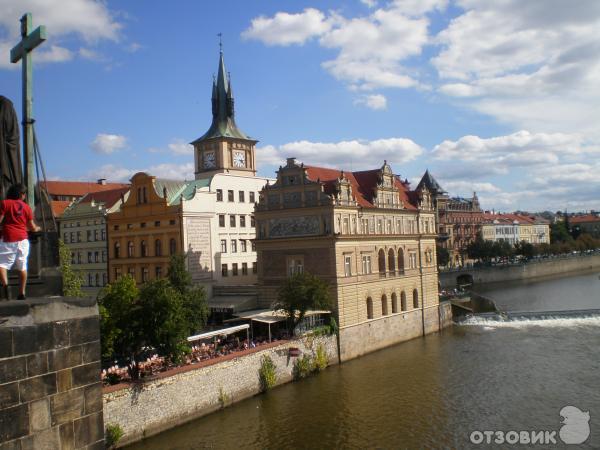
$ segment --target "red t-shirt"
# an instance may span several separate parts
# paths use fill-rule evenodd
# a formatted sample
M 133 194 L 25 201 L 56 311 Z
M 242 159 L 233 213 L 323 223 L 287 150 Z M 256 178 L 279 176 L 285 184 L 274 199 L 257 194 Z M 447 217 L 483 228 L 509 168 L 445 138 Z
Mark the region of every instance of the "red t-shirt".
M 8 199 L 0 202 L 0 215 L 4 216 L 4 219 L 2 223 L 2 238 L 4 242 L 14 242 L 23 240 L 28 238 L 27 227 L 27 223 L 34 218 L 31 209 L 26 203 L 21 200 L 16 200 Z

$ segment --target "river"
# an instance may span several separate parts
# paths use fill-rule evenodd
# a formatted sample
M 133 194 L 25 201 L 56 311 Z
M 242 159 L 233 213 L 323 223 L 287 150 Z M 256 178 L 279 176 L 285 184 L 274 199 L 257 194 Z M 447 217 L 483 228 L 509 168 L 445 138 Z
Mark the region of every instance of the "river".
M 424 448 L 496 448 L 492 445 L 470 443 L 469 436 L 476 431 L 555 431 L 556 445 L 527 445 L 520 448 L 566 448 L 559 437 L 561 409 L 569 404 L 589 413 L 591 434 L 587 441 L 576 448 L 600 448 L 600 314 L 586 313 L 570 316 L 558 313 L 549 317 L 509 320 L 498 317 L 476 317 L 438 333 L 391 347 L 328 369 L 319 375 L 303 381 L 282 386 L 218 412 L 133 445 L 129 449 L 161 450 L 214 449 L 243 449 Z M 485 291 L 503 311 L 547 311 L 600 309 L 600 285 L 599 272 L 537 282 L 515 283 Z M 505 444 L 497 448 L 518 447 Z

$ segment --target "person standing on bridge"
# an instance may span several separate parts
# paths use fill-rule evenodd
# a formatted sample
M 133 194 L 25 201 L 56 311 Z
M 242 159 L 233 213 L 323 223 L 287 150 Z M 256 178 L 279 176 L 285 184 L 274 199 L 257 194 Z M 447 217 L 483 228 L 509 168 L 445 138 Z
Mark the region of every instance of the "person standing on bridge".
M 35 232 L 41 229 L 34 221 L 31 208 L 25 203 L 26 189 L 24 185 L 19 183 L 11 186 L 8 190 L 6 199 L 0 202 L 0 223 L 2 227 L 0 246 L 0 282 L 2 286 L 2 297 L 8 301 L 10 297 L 8 286 L 8 270 L 14 266 L 19 273 L 19 294 L 17 299 L 24 300 L 27 280 L 27 263 L 29 252 L 28 230 Z

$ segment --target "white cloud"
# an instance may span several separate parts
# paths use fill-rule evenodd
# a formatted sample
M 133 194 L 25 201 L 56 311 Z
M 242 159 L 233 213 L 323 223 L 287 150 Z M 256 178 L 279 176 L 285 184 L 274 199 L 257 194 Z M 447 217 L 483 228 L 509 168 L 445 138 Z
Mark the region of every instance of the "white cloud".
M 333 167 L 349 170 L 365 170 L 380 166 L 385 159 L 394 167 L 413 160 L 422 154 L 424 149 L 409 139 L 401 138 L 391 138 L 369 141 L 352 140 L 333 143 L 326 143 L 305 141 L 291 142 L 277 147 L 269 145 L 256 150 L 258 165 L 272 165 L 277 166 L 283 164 L 288 157 L 295 157 L 300 161 L 310 165 Z M 394 169 L 400 170 L 400 166 Z
M 368 7 L 371 8 L 375 7 L 377 5 L 377 1 L 375 0 L 360 0 L 361 2 L 362 3 Z
M 188 143 L 182 139 L 176 139 L 167 145 L 169 149 L 174 155 L 193 155 L 193 146 Z
M 40 25 L 45 25 L 48 30 L 49 40 L 35 50 L 37 60 L 47 62 L 62 62 L 71 59 L 73 51 L 57 46 L 54 42 L 62 37 L 72 34 L 76 34 L 89 44 L 93 44 L 100 40 L 106 40 L 117 41 L 122 27 L 112 16 L 105 3 L 93 0 L 2 0 L 0 19 L 0 36 L 3 36 L 0 45 L 0 68 L 16 68 L 17 64 L 11 64 L 8 56 L 10 49 L 20 41 L 20 18 L 25 10 L 32 13 L 33 23 L 34 28 Z
M 376 110 L 385 110 L 387 107 L 387 101 L 386 97 L 380 94 L 375 94 L 373 95 L 366 95 L 362 96 L 354 101 L 354 104 L 363 105 L 371 109 Z
M 600 141 L 600 132 L 597 125 L 600 114 L 600 45 L 597 38 L 597 31 L 600 24 L 600 3 L 593 0 L 578 1 L 576 7 L 568 2 L 531 0 L 526 2 L 519 0 L 507 0 L 492 2 L 485 0 L 459 0 L 457 5 L 465 11 L 450 22 L 449 26 L 437 35 L 436 42 L 441 45 L 441 52 L 431 60 L 442 80 L 440 92 L 461 100 L 464 105 L 513 126 L 548 132 L 557 131 L 581 132 Z
M 278 45 L 287 46 L 293 44 L 303 44 L 310 39 L 321 35 L 330 29 L 331 25 L 330 21 L 326 19 L 325 14 L 318 10 L 313 8 L 307 8 L 303 12 L 294 14 L 283 12 L 278 12 L 271 19 L 263 16 L 252 19 L 250 27 L 241 34 L 244 39 L 253 39 L 261 41 L 268 45 Z
M 127 138 L 121 135 L 111 134 L 99 133 L 94 140 L 89 146 L 97 153 L 104 154 L 110 154 L 122 149 L 126 147 L 127 143 Z

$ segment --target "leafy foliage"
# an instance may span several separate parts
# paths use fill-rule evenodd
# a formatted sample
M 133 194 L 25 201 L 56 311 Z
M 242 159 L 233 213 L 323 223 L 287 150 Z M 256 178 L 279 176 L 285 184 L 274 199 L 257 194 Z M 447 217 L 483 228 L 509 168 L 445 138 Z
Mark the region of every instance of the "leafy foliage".
M 85 296 L 81 288 L 83 284 L 83 279 L 80 274 L 76 273 L 72 268 L 71 263 L 71 251 L 60 238 L 59 241 L 59 269 L 62 275 L 62 281 L 63 285 L 62 292 L 64 296 L 71 297 L 80 297 Z
M 293 372 L 293 376 L 295 380 L 303 379 L 309 376 L 313 373 L 314 369 L 314 364 L 313 359 L 309 354 L 304 354 L 296 360 L 294 365 Z
M 318 344 L 314 361 L 314 368 L 316 371 L 320 371 L 324 370 L 327 366 L 329 362 L 328 359 L 327 354 L 323 345 L 322 344 Z
M 268 355 L 262 356 L 261 365 L 259 372 L 259 380 L 261 388 L 263 392 L 268 390 L 275 386 L 276 382 L 276 368 L 274 363 L 272 359 Z
M 332 301 L 327 284 L 318 277 L 308 273 L 304 272 L 292 276 L 279 288 L 277 301 L 273 305 L 274 309 L 284 311 L 292 325 L 292 331 L 304 319 L 306 312 L 310 309 L 331 309 Z
M 113 448 L 120 440 L 124 434 L 122 427 L 118 424 L 107 424 L 105 431 L 105 443 L 107 448 Z
M 448 249 L 445 248 L 440 246 L 436 246 L 437 261 L 438 267 L 442 267 L 448 265 L 450 259 L 450 255 Z

